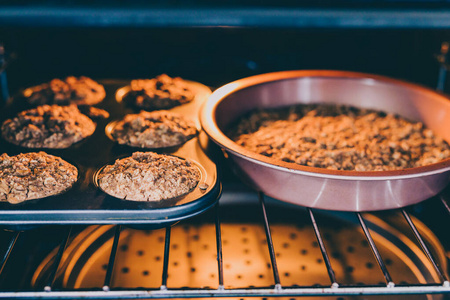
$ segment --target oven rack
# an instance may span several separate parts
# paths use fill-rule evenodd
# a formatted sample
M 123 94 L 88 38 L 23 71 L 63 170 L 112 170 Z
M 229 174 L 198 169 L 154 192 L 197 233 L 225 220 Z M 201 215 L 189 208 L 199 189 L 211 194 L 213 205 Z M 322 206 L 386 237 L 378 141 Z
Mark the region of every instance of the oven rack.
M 324 240 L 313 209 L 307 208 L 307 212 L 328 273 L 330 284 L 326 285 L 300 286 L 298 285 L 286 287 L 281 284 L 266 206 L 265 196 L 260 192 L 258 196 L 271 264 L 271 270 L 273 274 L 273 285 L 267 287 L 235 288 L 225 288 L 223 272 L 224 260 L 222 254 L 222 248 L 221 225 L 219 203 L 216 204 L 214 209 L 217 261 L 218 289 L 204 288 L 167 288 L 168 269 L 170 253 L 171 233 L 171 226 L 165 228 L 163 267 L 160 287 L 151 289 L 139 288 L 112 288 L 110 284 L 113 273 L 122 225 L 115 225 L 114 236 L 103 286 L 95 289 L 54 289 L 53 285 L 65 250 L 72 234 L 72 225 L 64 225 L 67 232 L 61 240 L 50 270 L 50 276 L 44 288 L 40 290 L 0 291 L 0 299 L 71 299 L 75 298 L 92 299 L 142 299 L 231 297 L 290 297 L 313 296 L 345 296 L 368 295 L 389 295 L 450 294 L 450 284 L 448 276 L 434 257 L 421 235 L 409 213 L 404 209 L 400 210 L 422 250 L 437 274 L 440 282 L 436 283 L 410 284 L 403 284 L 398 285 L 393 281 L 383 258 L 379 252 L 363 215 L 359 211 L 355 213 L 370 248 L 384 277 L 385 285 L 340 285 L 336 278 Z M 0 274 L 1 274 L 19 236 L 21 231 L 14 231 L 0 261 Z M 445 198 L 441 195 L 439 200 L 450 217 L 450 208 Z

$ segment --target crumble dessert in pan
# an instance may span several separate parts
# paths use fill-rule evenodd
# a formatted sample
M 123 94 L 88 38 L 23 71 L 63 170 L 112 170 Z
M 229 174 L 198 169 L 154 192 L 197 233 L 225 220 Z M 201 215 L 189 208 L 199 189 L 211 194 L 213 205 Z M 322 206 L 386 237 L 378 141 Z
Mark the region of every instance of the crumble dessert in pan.
M 197 134 L 197 130 L 194 122 L 187 120 L 181 115 L 167 111 L 154 111 L 152 112 L 142 111 L 138 114 L 131 114 L 127 115 L 121 120 L 117 122 L 111 131 L 111 135 L 119 144 L 123 144 L 135 147 L 148 148 L 159 148 L 177 146 L 183 144 Z
M 80 112 L 76 105 L 65 106 L 51 105 L 44 105 L 33 109 L 26 110 L 21 112 L 14 118 L 4 121 L 1 128 L 3 138 L 8 141 L 16 145 L 29 148 L 53 148 L 58 149 L 70 147 L 73 144 L 80 141 L 89 136 L 95 131 L 96 125 L 92 120 Z
M 131 157 L 116 160 L 113 165 L 109 165 L 102 169 L 98 175 L 98 184 L 101 189 L 108 194 L 121 199 L 139 201 L 157 201 L 177 197 L 188 193 L 196 187 L 200 179 L 201 175 L 200 171 L 192 162 L 173 156 L 148 152 L 134 152 Z
M 188 82 L 178 77 L 173 78 L 165 74 L 163 74 L 151 79 L 141 79 L 131 80 L 130 89 L 123 97 L 124 101 L 137 107 L 146 110 L 154 110 L 167 109 L 190 102 L 195 98 L 195 93 Z
M 435 163 L 450 157 L 450 146 L 446 141 L 435 135 L 420 122 L 411 122 L 399 116 L 369 109 L 359 109 L 354 107 L 339 105 L 317 104 L 299 105 L 276 109 L 254 111 L 240 119 L 229 135 L 236 143 L 254 152 L 276 159 L 308 166 L 338 170 L 375 171 L 397 170 L 422 166 Z
M 53 104 L 66 105 L 70 104 L 85 105 L 95 105 L 102 101 L 105 97 L 105 90 L 103 86 L 90 78 L 83 76 L 79 77 L 69 76 L 63 80 L 59 79 L 54 79 L 49 82 L 25 91 L 24 95 L 28 103 L 34 105 Z
M 6 201 L 14 204 L 22 202 L 27 200 L 36 199 L 59 194 L 69 189 L 76 182 L 78 174 L 77 168 L 60 158 L 41 151 L 36 153 L 26 153 L 13 156 L 9 156 L 5 153 L 0 156 L 0 201 Z

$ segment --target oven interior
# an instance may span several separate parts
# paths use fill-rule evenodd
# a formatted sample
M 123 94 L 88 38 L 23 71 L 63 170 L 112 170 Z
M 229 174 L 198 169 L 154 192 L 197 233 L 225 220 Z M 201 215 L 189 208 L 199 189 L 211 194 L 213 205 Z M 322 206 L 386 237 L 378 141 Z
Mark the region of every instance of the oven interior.
M 352 213 L 312 210 L 284 203 L 257 193 L 242 183 L 214 145 L 208 144 L 207 152 L 217 164 L 223 189 L 219 204 L 204 213 L 166 228 L 157 229 L 135 228 L 125 225 L 54 225 L 31 228 L 6 228 L 0 232 L 1 250 L 0 298 L 75 298 L 110 299 L 158 298 L 270 298 L 325 297 L 331 299 L 445 299 L 449 297 L 450 211 L 448 201 L 448 189 L 440 195 L 414 206 L 396 210 L 370 213 Z M 92 27 L 20 26 L 2 25 L 0 32 L 8 63 L 6 70 L 9 94 L 14 95 L 24 88 L 69 75 L 84 75 L 97 79 L 118 79 L 149 78 L 164 73 L 200 82 L 214 89 L 239 78 L 274 71 L 301 69 L 323 69 L 346 70 L 378 74 L 417 83 L 434 89 L 442 77 L 439 72 L 447 66 L 438 61 L 442 43 L 450 39 L 450 31 L 445 28 L 388 28 L 378 29 L 356 28 L 285 28 L 212 26 L 198 27 Z

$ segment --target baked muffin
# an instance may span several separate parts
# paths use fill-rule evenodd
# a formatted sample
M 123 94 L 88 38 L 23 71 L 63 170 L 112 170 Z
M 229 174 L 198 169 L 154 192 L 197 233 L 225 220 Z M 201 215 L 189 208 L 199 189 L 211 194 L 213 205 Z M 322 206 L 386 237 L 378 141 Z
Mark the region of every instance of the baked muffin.
M 196 135 L 197 130 L 193 122 L 185 119 L 181 115 L 167 111 L 156 111 L 152 112 L 142 111 L 138 114 L 132 114 L 128 115 L 117 123 L 111 131 L 111 135 L 119 144 L 123 144 L 135 147 L 148 148 L 159 148 L 177 146 L 184 143 Z
M 195 93 L 189 83 L 178 77 L 172 78 L 165 74 L 163 74 L 151 79 L 143 79 L 131 80 L 130 89 L 123 97 L 124 101 L 145 110 L 154 110 L 167 109 L 190 102 L 195 98 Z
M 98 183 L 100 188 L 108 194 L 121 199 L 137 201 L 158 201 L 173 198 L 186 194 L 196 187 L 201 177 L 200 172 L 196 166 L 190 161 L 167 155 L 162 155 L 151 152 L 134 152 L 131 157 L 117 160 L 114 164 L 106 166 L 98 175 Z
M 76 105 L 65 106 L 51 105 L 53 106 L 45 105 L 35 108 L 20 112 L 15 118 L 4 121 L 1 128 L 3 138 L 8 141 L 16 145 L 29 148 L 55 148 L 59 149 L 69 147 L 73 144 L 93 134 L 96 126 L 93 121 L 79 111 Z
M 85 105 L 94 105 L 102 101 L 106 94 L 103 86 L 90 78 L 83 76 L 79 77 L 69 76 L 64 80 L 58 79 L 54 79 L 49 82 L 24 92 L 28 103 L 34 105 L 53 104 L 66 105 L 70 104 Z
M 10 157 L 5 153 L 0 156 L 0 201 L 6 201 L 14 204 L 33 199 L 37 199 L 59 194 L 71 188 L 77 179 L 78 173 L 77 168 L 60 158 L 41 151 L 36 153 L 25 153 Z

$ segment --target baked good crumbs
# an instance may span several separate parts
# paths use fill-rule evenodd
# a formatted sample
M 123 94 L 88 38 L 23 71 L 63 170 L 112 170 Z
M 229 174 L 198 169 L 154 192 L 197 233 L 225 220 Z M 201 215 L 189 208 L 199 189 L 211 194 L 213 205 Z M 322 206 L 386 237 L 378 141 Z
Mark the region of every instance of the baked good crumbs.
M 14 156 L 9 156 L 5 153 L 0 156 L 0 201 L 6 201 L 14 204 L 33 199 L 37 199 L 59 194 L 71 188 L 77 179 L 78 173 L 77 168 L 60 158 L 41 151 L 36 153 L 25 153 Z
M 4 121 L 1 128 L 3 138 L 12 143 L 23 147 L 32 148 L 66 148 L 79 141 L 93 134 L 96 126 L 92 120 L 80 112 L 76 105 L 63 106 L 53 105 L 45 105 L 35 108 L 20 112 L 16 117 Z
M 104 99 L 106 94 L 103 85 L 100 84 L 88 77 L 83 76 L 79 77 L 69 76 L 63 80 L 59 79 L 54 79 L 49 82 L 28 90 L 31 92 L 25 94 L 25 97 L 28 103 L 35 105 L 51 104 L 66 105 L 70 104 L 85 105 L 94 105 L 100 102 Z
M 163 74 L 151 79 L 141 79 L 131 80 L 130 89 L 123 97 L 124 101 L 145 110 L 152 110 L 167 109 L 190 102 L 195 98 L 195 92 L 192 88 L 192 85 L 188 82 L 179 77 L 175 77 L 173 78 L 165 74 Z
M 117 122 L 111 132 L 112 137 L 119 143 L 135 147 L 148 148 L 155 148 L 170 147 L 180 145 L 184 143 L 196 135 L 197 131 L 194 122 L 187 120 L 181 115 L 167 111 L 154 111 L 152 112 L 142 111 L 138 114 L 129 114 L 123 119 Z
M 230 132 L 230 137 L 238 144 L 252 151 L 275 159 L 307 166 L 339 170 L 378 171 L 397 170 L 422 166 L 439 162 L 450 157 L 450 147 L 448 143 L 428 129 L 420 122 L 411 122 L 397 115 L 372 110 L 340 105 L 312 104 L 308 105 L 297 105 L 278 109 L 254 111 L 239 120 L 237 124 Z
M 82 105 L 84 106 L 78 106 L 80 112 L 86 115 L 90 118 L 96 120 L 100 120 L 109 118 L 110 115 L 108 111 L 98 108 L 92 106 L 88 106 Z
M 196 187 L 199 181 L 201 176 L 200 172 L 196 166 L 188 160 L 181 159 L 173 156 L 158 154 L 151 152 L 134 152 L 131 157 L 116 160 L 114 164 L 106 166 L 98 175 L 98 183 L 100 188 L 108 194 L 121 199 L 137 201 L 158 201 L 177 197 L 188 193 Z

